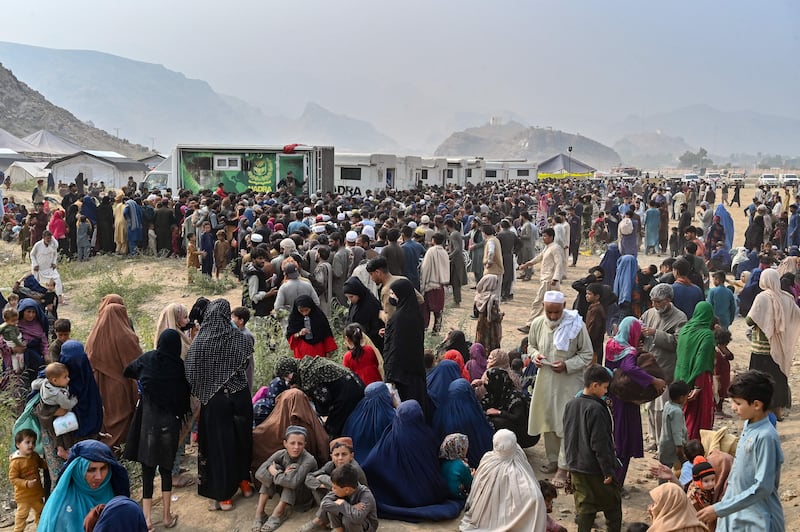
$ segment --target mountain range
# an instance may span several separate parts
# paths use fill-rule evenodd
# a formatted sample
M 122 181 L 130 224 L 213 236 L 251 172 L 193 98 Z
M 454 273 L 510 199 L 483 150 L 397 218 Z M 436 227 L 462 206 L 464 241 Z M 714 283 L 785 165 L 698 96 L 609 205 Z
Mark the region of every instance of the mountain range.
M 496 158 L 529 158 L 540 161 L 573 145 L 575 158 L 602 169 L 620 162 L 642 166 L 672 166 L 683 152 L 705 147 L 716 161 L 732 158 L 727 154 L 766 154 L 799 155 L 797 141 L 800 137 L 800 120 L 750 111 L 723 111 L 707 105 L 697 105 L 645 116 L 632 115 L 614 124 L 562 116 L 561 129 L 588 132 L 589 136 L 558 131 L 559 121 L 553 122 L 555 128 L 530 127 L 526 124 L 546 123 L 497 106 L 499 102 L 487 102 L 483 109 L 456 111 L 432 108 L 425 102 L 424 87 L 402 81 L 415 105 L 403 112 L 380 111 L 397 107 L 384 104 L 379 90 L 367 90 L 361 107 L 345 106 L 355 115 L 367 114 L 374 120 L 383 120 L 378 128 L 368 121 L 329 110 L 343 104 L 336 91 L 317 95 L 325 102 L 307 102 L 299 116 L 286 116 L 285 110 L 302 108 L 287 102 L 297 100 L 290 94 L 267 101 L 245 101 L 239 96 L 219 93 L 206 81 L 195 79 L 157 64 L 143 62 L 95 51 L 57 50 L 0 41 L 0 61 L 17 75 L 19 79 L 56 105 L 68 110 L 82 122 L 146 146 L 166 152 L 178 143 L 249 144 L 280 144 L 295 143 L 334 145 L 339 152 L 382 152 L 420 154 L 475 155 Z M 391 136 L 410 129 L 417 135 L 412 147 L 407 142 L 399 143 Z M 8 109 L 0 127 L 25 135 L 33 130 L 9 124 Z M 72 136 L 73 140 L 86 144 L 86 140 Z M 15 121 L 24 120 L 16 110 Z
M 59 50 L 4 42 L 0 42 L 0 60 L 15 72 L 19 77 L 54 103 L 71 110 L 75 114 L 99 127 L 164 151 L 179 143 L 252 144 L 287 144 L 293 142 L 312 144 L 333 144 L 347 151 L 376 151 L 397 149 L 397 143 L 366 122 L 333 113 L 314 103 L 308 103 L 298 118 L 265 115 L 259 106 L 246 102 L 235 96 L 219 94 L 205 81 L 188 78 L 161 65 L 132 60 L 101 52 L 77 50 Z
M 144 146 L 133 144 L 126 140 L 115 137 L 80 120 L 67 110 L 52 104 L 43 96 L 15 77 L 13 73 L 0 63 L 0 127 L 20 138 L 42 129 L 48 130 L 88 148 L 114 151 L 135 159 L 142 158 L 150 151 Z

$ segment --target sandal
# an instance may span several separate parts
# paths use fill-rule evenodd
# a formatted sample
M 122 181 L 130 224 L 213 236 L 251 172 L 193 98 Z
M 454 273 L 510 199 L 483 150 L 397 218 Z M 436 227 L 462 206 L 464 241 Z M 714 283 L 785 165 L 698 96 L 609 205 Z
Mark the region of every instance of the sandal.
M 208 509 L 210 511 L 229 511 L 234 509 L 234 505 L 232 501 L 228 500 L 218 501 L 214 500 L 209 504 Z
M 561 489 L 565 488 L 567 484 L 567 479 L 565 478 L 561 478 L 555 477 L 549 481 L 555 487 L 559 489 Z
M 253 521 L 251 527 L 251 532 L 260 532 L 262 527 L 264 524 L 266 520 L 266 516 L 262 516 L 260 517 L 256 517 Z
M 179 517 L 178 515 L 171 515 L 171 520 L 168 522 L 165 521 L 164 525 L 165 526 L 163 527 L 168 529 L 173 528 L 177 525 Z
M 278 516 L 271 515 L 267 520 L 267 522 L 261 527 L 261 532 L 273 532 L 278 528 L 292 516 L 293 512 L 293 506 L 288 506 L 284 508 L 282 515 Z

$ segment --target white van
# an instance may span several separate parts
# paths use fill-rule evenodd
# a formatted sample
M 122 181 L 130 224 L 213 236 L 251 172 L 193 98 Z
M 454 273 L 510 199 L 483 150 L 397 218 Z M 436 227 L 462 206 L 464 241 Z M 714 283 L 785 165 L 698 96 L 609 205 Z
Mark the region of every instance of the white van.
M 785 174 L 780 174 L 780 182 L 782 186 L 789 186 L 796 187 L 800 182 L 797 175 L 798 174 L 789 173 Z

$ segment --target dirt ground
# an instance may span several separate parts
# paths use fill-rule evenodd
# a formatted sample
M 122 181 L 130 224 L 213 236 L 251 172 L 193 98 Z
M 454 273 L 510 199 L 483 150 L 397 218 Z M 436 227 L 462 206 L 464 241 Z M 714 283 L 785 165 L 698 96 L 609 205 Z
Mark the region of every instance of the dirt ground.
M 157 292 L 141 306 L 154 320 L 165 305 L 171 302 L 180 302 L 190 306 L 199 294 L 188 290 L 186 286 L 184 261 L 165 259 L 159 261 L 115 258 L 101 258 L 104 268 L 134 273 L 137 278 L 158 284 Z M 245 499 L 237 496 L 234 500 L 236 508 L 229 512 L 207 512 L 207 500 L 197 495 L 195 486 L 173 491 L 173 512 L 181 516 L 175 531 L 249 531 L 257 498 Z M 778 427 L 785 455 L 780 491 L 788 528 L 800 523 L 800 456 L 789 452 L 800 431 L 800 421 L 793 411 Z M 82 275 L 80 269 L 73 268 L 65 282 L 68 305 L 61 307 L 59 314 L 74 321 L 74 328 L 84 339 L 97 313 L 83 309 L 82 299 L 89 297 L 103 273 L 99 268 L 87 266 L 88 274 Z M 623 500 L 624 522 L 647 521 L 646 509 L 650 501 L 648 493 L 657 484 L 647 473 L 648 466 L 656 460 L 651 452 L 645 458 L 632 460 L 628 477 L 629 498 Z M 515 329 L 525 323 L 537 282 L 516 282 L 513 301 L 502 305 L 505 313 L 503 348 L 510 349 L 517 347 L 522 337 Z M 19 261 L 19 247 L 0 242 L 0 288 L 5 293 L 11 279 L 19 276 L 27 267 Z M 469 320 L 471 289 L 464 287 L 464 302 L 460 308 L 448 308 L 445 320 L 446 327 L 463 329 L 469 338 L 474 338 L 475 321 Z M 746 370 L 749 362 L 749 345 L 745 335 L 746 327 L 741 318 L 732 325 L 733 339 L 731 350 L 736 357 L 732 364 L 734 373 Z M 381 530 L 392 532 L 419 530 L 443 531 L 457 530 L 459 519 L 446 522 L 413 524 L 386 520 L 381 520 Z M 564 291 L 570 305 L 575 295 L 570 286 L 573 281 L 586 275 L 587 269 L 599 262 L 599 257 L 580 256 L 577 268 L 568 268 Z M 571 497 L 561 493 L 554 503 L 554 518 L 569 530 L 576 530 L 572 519 L 573 505 Z M 540 479 L 546 477 L 538 471 L 544 460 L 542 443 L 527 451 L 529 460 Z M 727 403 L 724 410 L 732 417 L 715 420 L 715 428 L 726 426 L 737 435 L 743 424 L 734 417 Z M 735 244 L 742 241 L 747 222 L 740 209 L 733 208 L 731 212 L 736 225 Z M 312 512 L 294 515 L 281 529 L 289 531 L 296 530 L 314 516 Z M 800 394 L 797 363 L 789 380 L 794 395 Z M 182 465 L 194 473 L 196 469 L 196 454 L 187 454 Z M 241 290 L 237 287 L 224 294 L 234 305 L 239 305 Z M 639 265 L 660 264 L 660 257 L 639 255 Z M 153 515 L 153 525 L 161 527 L 160 504 L 156 504 Z M 277 501 L 273 500 L 267 504 L 267 511 L 271 511 Z M 743 199 L 751 197 L 749 192 L 741 194 Z M 27 530 L 35 529 L 31 520 Z M 599 515 L 597 523 L 602 525 L 603 521 Z M 152 348 L 149 342 L 145 349 Z

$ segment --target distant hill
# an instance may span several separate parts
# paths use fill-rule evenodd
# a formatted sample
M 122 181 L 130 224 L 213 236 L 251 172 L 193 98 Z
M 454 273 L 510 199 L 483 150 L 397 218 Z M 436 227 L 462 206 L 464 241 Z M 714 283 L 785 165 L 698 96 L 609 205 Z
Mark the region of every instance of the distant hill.
M 436 156 L 482 156 L 495 159 L 526 159 L 540 162 L 558 153 L 566 153 L 569 146 L 573 146 L 573 154 L 575 158 L 599 169 L 606 169 L 619 164 L 621 159 L 618 153 L 611 148 L 586 137 L 551 129 L 528 127 L 517 122 L 513 121 L 503 124 L 490 124 L 471 128 L 451 134 L 435 151 Z
M 22 82 L 9 70 L 0 63 L 0 127 L 19 137 L 26 136 L 43 128 L 91 149 L 111 150 L 133 158 L 143 157 L 150 152 L 145 146 L 133 144 L 87 124 L 77 118 L 70 112 L 49 102 L 45 97 Z
M 300 117 L 285 124 L 292 137 L 308 144 L 334 145 L 337 151 L 344 152 L 395 152 L 399 147 L 394 140 L 378 131 L 373 125 L 368 122 L 334 113 L 315 103 L 308 103 Z
M 120 135 L 147 145 L 153 144 L 164 152 L 179 143 L 263 144 L 280 144 L 293 142 L 334 144 L 351 150 L 372 151 L 384 150 L 396 145 L 393 140 L 377 131 L 371 124 L 330 112 L 315 104 L 309 104 L 302 115 L 296 119 L 279 116 L 268 116 L 258 107 L 234 96 L 219 94 L 205 81 L 193 79 L 160 65 L 136 61 L 97 51 L 59 50 L 0 42 L 0 60 L 15 70 L 20 77 L 55 103 L 71 110 L 79 116 L 109 131 L 119 130 Z
M 649 168 L 663 166 L 675 166 L 678 162 L 678 158 L 687 151 L 694 151 L 698 149 L 689 145 L 680 137 L 670 137 L 659 131 L 643 133 L 630 134 L 619 140 L 613 145 L 614 150 L 619 154 L 624 164 Z
M 611 138 L 618 138 L 628 134 L 660 130 L 672 135 L 683 138 L 688 144 L 696 147 L 703 146 L 711 152 L 722 154 L 763 152 L 775 154 L 800 155 L 800 120 L 750 111 L 721 111 L 708 105 L 694 105 L 669 112 L 656 114 L 647 117 L 631 116 L 622 122 L 611 127 Z

